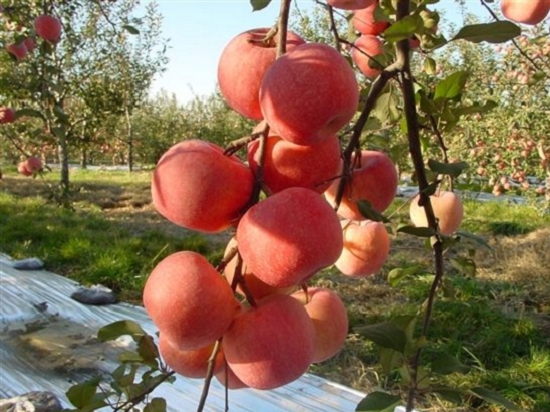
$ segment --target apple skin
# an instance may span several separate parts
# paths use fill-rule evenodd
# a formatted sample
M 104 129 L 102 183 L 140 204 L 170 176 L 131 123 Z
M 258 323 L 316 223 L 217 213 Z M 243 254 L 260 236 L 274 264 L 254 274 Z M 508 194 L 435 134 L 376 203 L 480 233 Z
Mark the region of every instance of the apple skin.
M 35 50 L 36 44 L 35 40 L 31 37 L 28 37 L 23 40 L 23 42 L 28 52 L 30 53 Z
M 298 291 L 290 295 L 303 304 L 313 324 L 315 332 L 315 348 L 312 363 L 318 363 L 326 360 L 334 356 L 341 350 L 345 343 L 349 327 L 346 307 L 337 293 L 327 288 L 319 287 L 308 287 L 307 293 L 303 290 Z
M 0 124 L 9 124 L 14 122 L 15 120 L 15 114 L 16 114 L 15 110 L 9 107 L 0 107 Z
M 352 175 L 351 183 L 348 182 L 344 190 L 344 195 L 337 211 L 340 216 L 346 219 L 357 220 L 366 220 L 359 211 L 356 202 L 360 200 L 364 200 L 369 201 L 374 209 L 382 214 L 390 205 L 395 197 L 398 184 L 398 176 L 395 166 L 392 161 L 385 153 L 376 151 L 363 150 L 361 153 L 361 161 L 359 166 L 353 170 Z M 324 193 L 329 203 L 334 204 L 335 198 L 337 192 L 340 179 L 336 179 Z M 353 163 L 355 156 L 352 156 Z
M 143 293 L 143 301 L 147 312 L 163 335 L 176 347 L 183 350 L 193 350 L 205 347 L 215 342 L 224 334 L 240 310 L 240 305 L 236 300 L 231 289 L 225 280 L 203 256 L 195 252 L 183 251 L 170 255 L 161 261 L 154 269 L 146 281 Z
M 228 389 L 233 390 L 241 389 L 250 387 L 244 383 L 238 378 L 226 362 L 224 367 L 217 373 L 214 375 L 220 384 Z
M 217 76 L 221 93 L 231 108 L 240 114 L 248 118 L 258 120 L 263 119 L 259 101 L 259 94 L 260 84 L 268 68 L 272 65 L 276 58 L 278 35 L 274 37 L 269 44 L 260 43 L 270 29 L 265 27 L 246 31 L 233 38 L 224 49 L 219 59 Z M 295 33 L 288 31 L 286 44 L 287 52 L 306 42 Z
M 25 176 L 30 176 L 34 173 L 28 169 L 27 166 L 27 162 L 25 161 L 19 163 L 17 169 L 19 173 Z
M 550 12 L 550 0 L 532 0 L 528 1 L 522 0 L 501 0 L 500 3 L 501 12 L 506 19 L 519 23 L 530 25 L 536 25 L 543 21 Z
M 435 216 L 438 220 L 439 230 L 443 235 L 450 235 L 458 229 L 462 221 L 464 213 L 462 202 L 459 196 L 452 192 L 444 191 L 440 191 L 430 197 Z M 424 208 L 417 205 L 420 198 L 418 195 L 410 202 L 409 211 L 410 217 L 413 224 L 418 227 L 428 227 L 428 224 Z
M 187 140 L 172 147 L 161 157 L 154 172 L 152 182 L 152 195 L 153 203 L 159 213 L 174 223 L 190 229 L 207 233 L 213 233 L 223 231 L 235 223 L 248 203 L 252 194 L 254 177 L 249 168 L 235 156 L 224 156 L 222 148 L 206 141 L 196 140 Z
M 236 235 L 240 253 L 248 270 L 265 283 L 277 287 L 286 287 L 303 283 L 318 271 L 334 263 L 341 253 L 343 242 L 341 227 L 336 213 L 320 194 L 305 188 L 289 188 L 277 193 L 258 203 L 247 211 L 238 224 Z
M 188 378 L 197 379 L 205 378 L 208 370 L 208 360 L 210 359 L 215 343 L 205 347 L 193 350 L 181 350 L 162 334 L 160 334 L 158 345 L 159 352 L 166 364 L 177 373 Z M 221 371 L 225 363 L 223 351 L 219 350 L 217 354 L 214 365 L 213 374 L 217 373 Z
M 325 44 L 309 43 L 297 47 L 277 59 L 266 72 L 260 87 L 260 105 L 264 118 L 275 134 L 292 143 L 300 145 L 313 145 L 335 134 L 353 118 L 358 106 L 359 90 L 354 71 L 343 56 L 335 49 Z
M 379 5 L 379 0 L 370 2 L 368 6 L 359 10 L 355 10 L 353 13 L 352 24 L 357 31 L 364 35 L 372 35 L 377 36 L 379 35 L 390 26 L 390 23 L 386 21 L 376 21 L 374 14 L 376 9 Z
M 16 60 L 19 61 L 23 60 L 27 54 L 28 51 L 26 47 L 24 42 L 20 42 L 18 43 L 13 43 L 6 46 L 7 51 L 14 56 L 15 56 Z
M 26 163 L 27 169 L 33 173 L 37 172 L 43 168 L 43 164 L 41 160 L 37 157 L 31 156 L 26 161 Z
M 322 193 L 329 187 L 332 181 L 338 175 L 341 159 L 341 151 L 338 137 L 334 135 L 328 137 L 317 144 L 312 146 L 297 145 L 287 141 L 275 135 L 271 135 L 267 138 L 263 170 L 263 181 L 268 190 L 272 193 L 276 193 L 291 187 L 304 187 Z M 253 174 L 257 173 L 260 155 L 259 148 L 259 140 L 254 140 L 248 147 L 248 162 Z
M 382 42 L 378 37 L 371 35 L 362 35 L 354 42 L 354 46 L 351 51 L 351 55 L 354 62 L 360 70 L 367 78 L 372 79 L 376 78 L 380 74 L 382 70 L 377 68 L 372 67 L 368 64 L 372 59 L 376 60 L 376 56 L 381 55 L 384 53 Z
M 277 388 L 293 381 L 306 372 L 313 358 L 315 341 L 315 332 L 313 324 L 304 307 L 297 299 L 287 295 L 271 295 L 257 302 L 257 307 L 250 307 L 243 309 L 242 313 L 236 318 L 224 336 L 223 344 L 225 356 L 228 364 L 235 374 L 243 383 L 252 388 L 265 390 Z
M 60 20 L 57 17 L 49 15 L 41 15 L 36 18 L 34 22 L 34 26 L 36 34 L 44 40 L 51 43 L 57 43 L 60 41 L 62 28 Z
M 362 9 L 367 7 L 373 3 L 377 0 L 327 0 L 327 4 L 335 8 L 345 10 L 351 10 Z
M 357 278 L 367 277 L 372 275 L 379 271 L 389 256 L 390 248 L 390 239 L 384 224 L 370 220 L 358 221 L 343 220 L 342 225 L 344 236 L 344 245 L 341 256 L 335 263 L 336 268 L 345 275 Z

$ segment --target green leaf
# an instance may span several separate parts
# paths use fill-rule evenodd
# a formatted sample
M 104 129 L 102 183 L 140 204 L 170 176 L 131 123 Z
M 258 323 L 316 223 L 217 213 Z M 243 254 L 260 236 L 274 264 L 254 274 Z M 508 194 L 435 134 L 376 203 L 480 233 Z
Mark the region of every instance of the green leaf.
M 461 273 L 461 274 L 465 276 L 475 278 L 477 271 L 477 267 L 475 262 L 473 259 L 461 257 L 456 257 L 458 258 L 453 258 L 449 259 L 451 266 Z
M 439 174 L 448 175 L 455 178 L 459 176 L 464 170 L 468 169 L 469 165 L 465 162 L 447 163 L 440 162 L 432 159 L 428 160 L 428 167 L 435 173 Z
M 167 406 L 166 401 L 164 398 L 153 398 L 145 407 L 143 411 L 146 412 L 164 412 L 167 410 Z
M 263 9 L 269 5 L 271 1 L 272 0 L 250 0 L 251 6 L 252 4 L 253 11 L 258 11 Z
M 378 355 L 380 360 L 380 364 L 384 373 L 389 375 L 394 369 L 403 359 L 403 354 L 400 353 L 392 349 L 380 347 Z
M 89 404 L 96 392 L 100 382 L 100 377 L 95 377 L 87 381 L 70 387 L 66 393 L 66 395 L 71 404 L 78 408 L 82 408 L 86 405 Z
M 123 25 L 122 27 L 129 33 L 133 35 L 139 35 L 140 33 L 140 31 L 138 29 L 131 25 Z
M 454 373 L 466 374 L 470 371 L 470 367 L 462 363 L 455 357 L 447 353 L 443 352 L 437 356 L 437 358 L 433 360 L 431 364 L 431 368 L 432 372 L 443 375 L 446 375 Z
M 403 330 L 402 330 L 392 322 L 384 322 L 376 324 L 356 327 L 353 330 L 370 340 L 381 347 L 393 349 L 402 353 L 406 347 L 407 339 Z
M 462 396 L 464 393 L 464 391 L 457 389 L 446 387 L 436 387 L 431 390 L 436 394 L 440 395 L 444 399 L 452 403 L 459 405 L 463 403 Z
M 488 402 L 503 406 L 508 409 L 512 411 L 523 411 L 519 407 L 511 402 L 498 392 L 481 387 L 477 387 L 469 390 L 470 393 Z
M 470 73 L 466 71 L 457 71 L 439 82 L 436 86 L 434 100 L 441 99 L 452 99 L 459 95 L 462 91 L 466 83 L 467 79 Z
M 396 406 L 398 406 L 401 402 L 401 398 L 398 396 L 376 391 L 369 394 L 358 404 L 355 410 L 357 412 L 393 412 Z
M 408 267 L 402 268 L 396 268 L 391 270 L 388 274 L 387 278 L 389 283 L 391 287 L 397 286 L 402 280 L 408 276 L 414 275 L 419 273 L 423 271 L 422 266 L 418 265 L 413 265 Z
M 397 230 L 397 232 L 405 233 L 408 234 L 419 237 L 431 237 L 436 235 L 437 233 L 434 229 L 427 227 L 417 227 L 404 224 L 405 225 L 400 225 Z
M 373 114 L 379 119 L 381 123 L 394 122 L 398 120 L 400 116 L 400 113 L 397 106 L 399 102 L 397 97 L 391 91 L 381 94 L 377 99 L 375 105 L 373 109 Z
M 150 335 L 145 335 L 140 338 L 138 345 L 138 352 L 142 359 L 144 363 L 150 366 L 154 367 L 158 367 L 157 360 L 158 356 L 159 358 L 159 353 L 156 345 L 153 339 Z
M 105 326 L 99 329 L 98 334 L 98 339 L 102 342 L 115 340 L 122 336 L 129 335 L 132 337 L 135 342 L 139 342 L 142 336 L 146 335 L 146 333 L 139 324 L 132 321 L 125 320 L 121 321 L 118 321 Z
M 488 100 L 484 105 L 480 105 L 479 103 L 475 103 L 471 106 L 463 107 L 456 109 L 455 112 L 458 116 L 479 113 L 484 113 L 494 109 L 494 108 L 498 107 L 498 103 L 492 100 Z
M 18 119 L 25 116 L 30 117 L 34 117 L 42 119 L 44 119 L 44 117 L 42 113 L 36 110 L 28 108 L 24 108 L 24 109 L 17 110 L 15 114 L 15 119 Z
M 465 231 L 458 231 L 454 234 L 460 238 L 464 238 L 470 241 L 491 251 L 493 251 L 492 247 L 488 244 L 484 238 L 475 234 Z
M 412 37 L 415 32 L 422 30 L 423 26 L 423 22 L 422 18 L 418 15 L 409 15 L 398 21 L 394 23 L 388 28 L 383 32 L 383 36 L 389 43 L 395 42 Z
M 476 43 L 484 42 L 495 43 L 503 43 L 512 39 L 520 35 L 521 33 L 521 28 L 512 22 L 505 20 L 479 24 L 467 25 L 460 29 L 459 32 L 450 40 L 452 41 L 461 39 Z
M 437 67 L 436 61 L 432 58 L 429 57 L 424 60 L 423 69 L 425 73 L 429 75 L 433 75 L 436 73 Z
M 372 204 L 368 201 L 361 200 L 357 202 L 358 209 L 362 216 L 366 218 L 374 221 L 386 223 L 391 222 L 387 218 L 373 208 Z

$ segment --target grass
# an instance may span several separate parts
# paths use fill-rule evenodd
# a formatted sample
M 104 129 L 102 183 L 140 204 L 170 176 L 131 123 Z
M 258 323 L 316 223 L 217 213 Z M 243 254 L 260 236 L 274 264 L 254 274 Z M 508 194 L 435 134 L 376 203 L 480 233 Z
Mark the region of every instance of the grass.
M 446 280 L 438 295 L 422 364 L 427 365 L 441 352 L 451 353 L 471 369 L 469 373 L 433 376 L 432 384 L 466 389 L 480 386 L 499 391 L 527 411 L 550 411 L 550 258 L 550 214 L 543 214 L 534 207 L 499 203 L 481 203 L 470 200 L 465 202 L 466 217 L 462 229 L 480 234 L 493 250 L 488 250 L 464 237 L 445 255 L 447 271 Z M 144 279 L 159 260 L 177 250 L 196 250 L 217 264 L 229 235 L 204 236 L 179 228 L 160 217 L 151 206 L 149 187 L 150 172 L 72 172 L 74 211 L 65 210 L 47 202 L 48 184 L 56 179 L 53 173 L 43 181 L 19 177 L 5 170 L 5 178 L 0 183 L 0 251 L 17 258 L 36 256 L 44 260 L 48 269 L 88 284 L 101 283 L 114 289 L 125 300 L 139 302 Z M 397 393 L 404 388 L 398 373 L 383 374 L 378 349 L 354 331 L 358 326 L 388 320 L 403 315 L 415 315 L 426 298 L 431 282 L 431 253 L 421 240 L 405 235 L 393 235 L 391 256 L 382 271 L 372 278 L 358 280 L 344 277 L 331 268 L 314 277 L 316 283 L 336 290 L 347 305 L 351 329 L 345 348 L 335 358 L 311 367 L 312 372 L 365 392 L 380 388 Z M 461 406 L 453 406 L 440 397 L 427 394 L 419 405 L 421 410 L 462 412 L 471 411 L 501 411 L 505 409 L 466 395 Z M 391 269 L 414 265 L 418 266 L 418 272 L 407 277 L 394 287 L 388 286 L 387 275 Z M 450 264 L 452 260 L 475 260 L 475 276 L 466 276 Z M 391 212 L 402 220 L 407 220 L 407 208 L 398 201 Z

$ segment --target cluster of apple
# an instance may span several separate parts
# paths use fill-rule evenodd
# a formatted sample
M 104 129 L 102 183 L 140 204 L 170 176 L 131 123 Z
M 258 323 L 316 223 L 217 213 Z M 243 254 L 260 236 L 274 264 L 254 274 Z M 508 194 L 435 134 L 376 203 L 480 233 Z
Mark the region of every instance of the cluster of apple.
M 34 156 L 29 156 L 26 160 L 19 163 L 17 168 L 18 172 L 26 176 L 31 176 L 39 172 L 43 168 L 43 164 L 41 160 Z
M 34 31 L 37 36 L 50 43 L 58 43 L 61 37 L 62 27 L 60 20 L 54 16 L 44 14 L 37 17 L 34 22 Z M 6 50 L 18 61 L 23 60 L 27 55 L 33 51 L 36 45 L 35 38 L 32 35 L 26 36 L 19 39 L 15 42 L 7 45 Z
M 178 373 L 191 378 L 205 377 L 209 363 L 213 374 L 230 389 L 243 388 L 272 389 L 291 382 L 306 372 L 311 363 L 321 362 L 335 355 L 343 347 L 348 329 L 346 308 L 340 297 L 328 288 L 304 286 L 314 275 L 332 264 L 345 275 L 358 278 L 372 275 L 381 268 L 390 251 L 390 240 L 384 224 L 365 219 L 357 203 L 366 200 L 378 213 L 384 213 L 395 197 L 398 181 L 395 165 L 386 154 L 365 149 L 352 155 L 351 179 L 341 182 L 343 171 L 342 152 L 337 133 L 353 119 L 358 107 L 359 89 L 354 71 L 342 55 L 329 45 L 306 42 L 293 32 L 287 32 L 285 53 L 277 57 L 279 35 L 272 36 L 266 27 L 243 32 L 231 40 L 220 57 L 218 68 L 219 87 L 229 106 L 241 115 L 259 122 L 246 147 L 246 161 L 212 143 L 195 139 L 181 142 L 170 148 L 159 160 L 152 178 L 152 198 L 156 210 L 173 223 L 200 232 L 215 234 L 232 228 L 236 231 L 228 245 L 222 262 L 216 269 L 199 253 L 183 251 L 168 256 L 156 266 L 147 280 L 143 295 L 145 308 L 160 331 L 159 350 L 166 363 Z M 254 195 L 259 183 L 265 195 L 258 200 Z M 343 197 L 337 206 L 338 192 L 343 190 Z

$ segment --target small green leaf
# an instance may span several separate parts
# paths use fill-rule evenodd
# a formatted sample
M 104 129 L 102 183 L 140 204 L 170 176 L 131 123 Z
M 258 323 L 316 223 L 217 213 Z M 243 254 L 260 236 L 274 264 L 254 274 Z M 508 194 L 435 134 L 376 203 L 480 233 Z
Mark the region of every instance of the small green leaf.
M 397 232 L 405 233 L 408 234 L 419 237 L 431 237 L 436 235 L 437 233 L 434 229 L 427 227 L 417 227 L 404 224 L 406 225 L 400 225 L 397 230 Z
M 25 116 L 30 117 L 34 117 L 42 119 L 44 119 L 44 117 L 42 113 L 36 110 L 28 108 L 24 108 L 24 109 L 17 110 L 15 114 L 15 119 L 18 119 Z
M 455 268 L 461 274 L 465 276 L 475 278 L 477 271 L 477 267 L 475 262 L 473 259 L 461 257 L 456 257 L 458 258 L 453 258 L 449 259 L 449 262 L 453 268 Z
M 386 223 L 391 222 L 387 218 L 373 208 L 372 204 L 369 201 L 361 200 L 357 202 L 357 204 L 359 211 L 363 217 L 374 221 Z
M 139 35 L 140 33 L 140 31 L 138 29 L 131 25 L 123 25 L 122 27 L 129 33 L 133 35 Z
M 429 75 L 433 75 L 436 73 L 437 67 L 436 61 L 432 58 L 429 57 L 424 60 L 423 69 L 425 73 Z
M 459 405 L 463 403 L 462 396 L 464 393 L 464 391 L 457 389 L 446 387 L 436 387 L 431 389 L 433 392 L 439 395 L 444 399 L 452 403 Z
M 441 99 L 452 99 L 458 96 L 462 91 L 465 86 L 467 80 L 470 72 L 464 71 L 458 71 L 453 73 L 442 80 L 436 85 L 434 100 Z
M 252 4 L 253 11 L 258 11 L 263 9 L 269 5 L 271 1 L 272 0 L 250 0 L 251 6 Z
M 503 406 L 508 409 L 512 411 L 523 411 L 519 407 L 511 402 L 498 392 L 481 387 L 477 387 L 476 388 L 472 388 L 469 392 L 478 397 L 488 402 Z
M 396 268 L 391 270 L 388 274 L 387 278 L 389 283 L 391 287 L 397 286 L 402 280 L 408 276 L 415 275 L 424 271 L 421 265 L 414 265 L 409 267 L 401 268 Z
M 422 18 L 418 15 L 409 15 L 398 21 L 394 23 L 388 28 L 383 32 L 383 36 L 389 43 L 395 42 L 412 37 L 415 32 L 422 30 L 423 26 L 423 22 Z
M 115 340 L 122 336 L 129 335 L 132 337 L 135 342 L 139 342 L 142 336 L 146 335 L 146 333 L 139 324 L 132 321 L 122 320 L 124 321 L 118 321 L 105 326 L 99 329 L 98 334 L 98 339 L 103 342 L 108 341 Z
M 491 251 L 493 251 L 492 247 L 488 244 L 486 240 L 482 237 L 469 232 L 463 231 L 458 231 L 454 234 L 460 238 L 464 238 L 467 240 L 471 241 L 477 245 L 481 246 Z
M 145 335 L 140 338 L 138 345 L 138 352 L 142 359 L 144 363 L 150 366 L 154 367 L 158 367 L 157 359 L 159 355 L 158 349 L 153 339 L 150 335 Z
M 458 116 L 479 113 L 484 113 L 494 109 L 498 106 L 498 103 L 492 100 L 488 100 L 483 106 L 478 103 L 476 103 L 471 106 L 463 107 L 456 109 L 455 112 Z
M 395 368 L 403 359 L 403 354 L 392 349 L 380 347 L 378 353 L 380 361 L 379 361 L 385 374 L 390 374 Z
M 484 42 L 495 43 L 503 43 L 512 39 L 520 35 L 521 33 L 521 28 L 512 22 L 504 20 L 494 22 L 469 25 L 462 27 L 459 31 L 451 40 L 452 41 L 461 39 L 476 43 Z
M 401 402 L 401 398 L 398 396 L 389 394 L 382 392 L 372 392 L 365 397 L 357 406 L 355 410 L 357 412 L 393 412 L 396 406 L 398 406 Z
M 146 412 L 166 412 L 167 408 L 166 400 L 163 398 L 153 398 L 145 407 L 143 411 Z
M 381 347 L 393 349 L 401 353 L 405 350 L 407 341 L 405 333 L 393 323 L 389 322 L 384 322 L 376 324 L 356 327 L 353 330 L 370 340 Z
M 447 353 L 443 352 L 437 356 L 437 358 L 432 361 L 431 366 L 431 370 L 435 373 L 443 375 L 446 375 L 454 373 L 466 374 L 470 371 L 470 367 L 462 363 L 455 357 Z
M 390 91 L 382 94 L 376 99 L 375 105 L 373 109 L 373 114 L 378 118 L 381 123 L 394 122 L 398 120 L 400 116 L 400 113 L 398 109 L 398 105 L 399 101 L 396 95 Z
M 82 408 L 90 402 L 95 394 L 99 385 L 100 381 L 100 377 L 95 377 L 87 381 L 70 387 L 66 393 L 66 395 L 71 404 L 78 408 Z
M 439 174 L 448 175 L 455 178 L 459 176 L 464 170 L 468 169 L 469 165 L 465 162 L 447 163 L 440 162 L 432 159 L 428 160 L 428 167 L 435 173 Z

